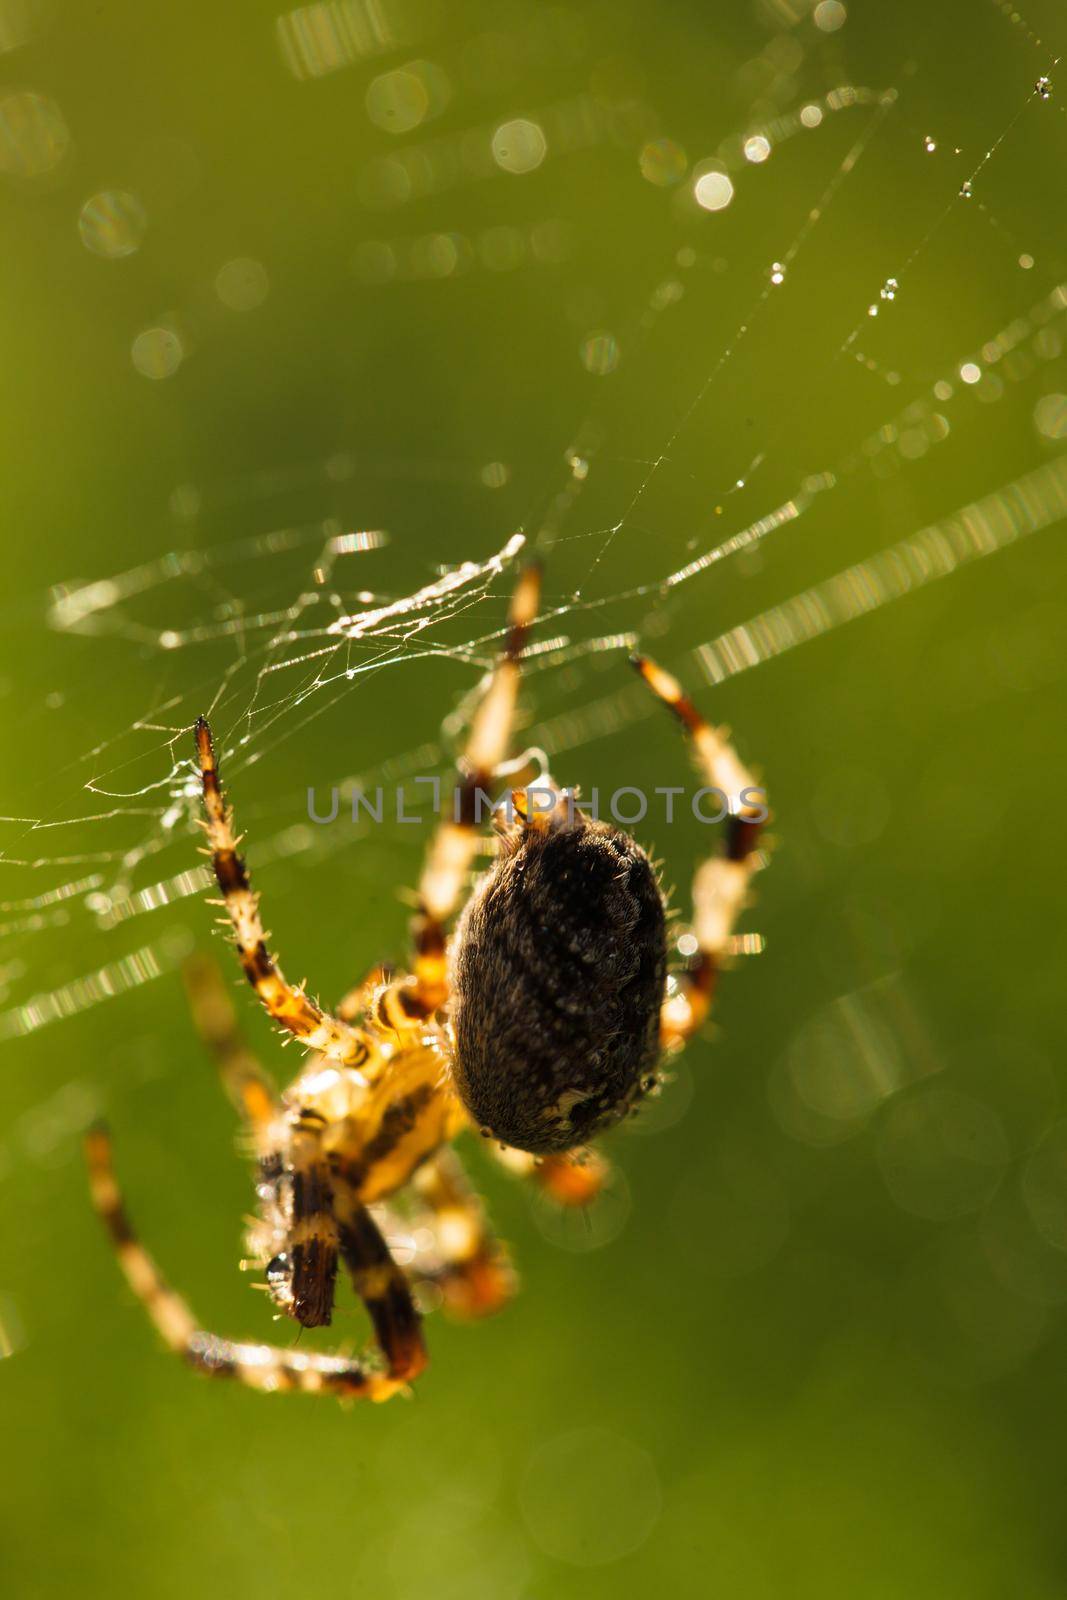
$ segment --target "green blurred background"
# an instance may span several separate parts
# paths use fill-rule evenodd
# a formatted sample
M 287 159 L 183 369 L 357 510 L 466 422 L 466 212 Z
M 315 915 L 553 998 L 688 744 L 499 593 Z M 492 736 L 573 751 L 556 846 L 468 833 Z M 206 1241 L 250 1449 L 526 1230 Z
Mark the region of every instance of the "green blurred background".
M 1058 4 L 824 2 L 541 4 L 349 0 L 277 16 L 264 5 L 0 2 L 0 288 L 4 811 L 0 1335 L 4 1434 L 0 1559 L 7 1594 L 514 1596 L 616 1595 L 1043 1597 L 1067 1595 L 1062 1509 L 1067 1362 L 1067 1174 L 1061 1016 L 1065 957 L 1057 815 L 1067 774 L 1062 709 L 1067 640 L 1061 524 L 713 690 L 689 652 L 743 620 L 1051 462 L 1067 433 L 1061 302 L 1067 97 L 1053 62 L 1067 42 Z M 633 697 L 618 634 L 638 633 L 733 730 L 772 788 L 778 846 L 746 924 L 768 942 L 724 983 L 714 1037 L 693 1045 L 662 1101 L 609 1144 L 621 1178 L 585 1227 L 571 1228 L 470 1150 L 470 1163 L 523 1273 L 521 1298 L 489 1325 L 429 1324 L 433 1365 L 411 1402 L 353 1410 L 198 1381 L 160 1352 L 89 1211 L 78 1150 L 80 1128 L 106 1110 L 138 1226 L 207 1324 L 237 1337 L 270 1337 L 268 1310 L 235 1271 L 249 1190 L 227 1107 L 191 1032 L 175 961 L 216 936 L 200 895 L 108 920 L 117 895 L 173 878 L 197 862 L 181 731 L 208 705 L 231 751 L 230 785 L 285 966 L 333 998 L 378 958 L 401 956 L 424 830 L 307 830 L 305 788 L 443 764 L 442 721 L 476 682 L 503 619 L 507 573 L 406 637 L 263 676 L 267 651 L 332 531 L 388 529 L 388 546 L 340 559 L 324 590 L 402 597 L 461 560 L 485 561 L 520 526 L 544 548 L 555 651 L 528 676 L 524 739 L 545 738 L 558 780 L 605 788 L 685 781 L 675 730 Z M 661 594 L 658 581 L 830 471 L 836 482 L 760 547 Z M 217 553 L 155 570 L 66 631 L 48 623 L 51 586 L 111 577 L 179 550 Z M 149 946 L 160 976 L 58 1021 L 37 1000 Z M 683 909 L 703 829 L 646 825 Z M 289 656 L 324 647 L 326 592 L 299 610 Z M 709 167 L 731 175 L 733 201 L 716 213 L 694 204 L 694 184 Z M 248 1001 L 247 1034 L 276 1066 L 279 1044 Z M 364 1324 L 346 1299 L 328 1339 L 362 1341 Z

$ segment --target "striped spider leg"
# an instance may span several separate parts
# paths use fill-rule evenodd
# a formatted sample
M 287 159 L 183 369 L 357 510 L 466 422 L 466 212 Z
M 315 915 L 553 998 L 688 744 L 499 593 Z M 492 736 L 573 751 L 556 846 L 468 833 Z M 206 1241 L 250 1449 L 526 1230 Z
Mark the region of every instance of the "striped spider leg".
M 388 1368 L 384 1374 L 362 1362 L 339 1357 L 289 1352 L 264 1345 L 226 1341 L 200 1329 L 189 1309 L 168 1285 L 134 1234 L 122 1204 L 112 1167 L 109 1136 L 103 1128 L 94 1129 L 87 1142 L 92 1194 L 127 1277 L 167 1344 L 196 1367 L 218 1376 L 233 1376 L 257 1388 L 323 1390 L 344 1396 L 386 1399 L 417 1375 L 427 1363 L 420 1325 L 404 1276 L 396 1266 L 374 1220 L 349 1183 L 331 1171 L 331 1214 L 318 1215 L 307 1192 L 315 1183 L 294 1153 L 288 1172 L 280 1152 L 288 1133 L 291 1147 L 298 1151 L 301 1126 L 317 1118 L 326 1126 L 335 1107 L 323 1102 L 323 1089 L 310 1086 L 292 1098 L 301 1107 L 294 1129 L 287 1127 L 287 1109 L 240 1036 L 231 1000 L 216 963 L 197 957 L 186 965 L 185 976 L 194 1024 L 215 1057 L 223 1084 L 241 1115 L 257 1160 L 260 1212 L 249 1233 L 249 1245 L 280 1308 L 299 1317 L 299 1247 L 313 1225 L 318 1237 L 333 1239 L 370 1319 Z
M 424 1207 L 434 1240 L 434 1263 L 429 1270 L 418 1269 L 420 1278 L 433 1283 L 440 1289 L 445 1313 L 461 1321 L 493 1315 L 513 1297 L 518 1282 L 506 1248 L 489 1229 L 484 1206 L 471 1185 L 457 1154 L 451 1149 L 441 1149 L 415 1172 L 411 1190 L 418 1206 Z
M 463 760 L 464 773 L 452 808 L 447 810 L 430 845 L 419 888 L 419 910 L 413 924 L 414 980 L 404 995 L 411 1014 L 430 1016 L 448 999 L 445 925 L 457 906 L 479 845 L 479 796 L 485 792 L 506 753 L 519 689 L 521 655 L 540 600 L 541 568 L 532 563 L 522 571 L 511 601 L 506 641 L 485 693 L 475 710 Z
M 252 891 L 245 863 L 238 854 L 239 837 L 233 832 L 233 813 L 225 802 L 209 724 L 200 716 L 194 728 L 206 819 L 204 823 L 213 867 L 222 896 L 222 902 L 233 929 L 236 950 L 243 970 L 269 1016 L 304 1046 L 345 1068 L 357 1070 L 367 1065 L 373 1053 L 373 1042 L 363 1030 L 325 1011 L 305 993 L 303 987 L 289 984 L 268 949 L 259 909 L 259 896 Z
M 221 784 L 210 727 L 202 716 L 195 725 L 195 739 L 206 815 L 205 826 L 213 866 L 241 966 L 268 1015 L 324 1063 L 328 1062 L 354 1092 L 382 1065 L 372 1036 L 365 1030 L 325 1012 L 301 987 L 289 984 L 267 946 L 257 895 L 253 892 Z M 278 1163 L 291 1191 L 291 1230 L 285 1257 L 292 1281 L 285 1284 L 281 1272 L 270 1278 L 279 1306 L 306 1327 L 330 1323 L 339 1250 L 329 1163 L 322 1142 L 327 1119 L 311 1099 L 290 1098 L 278 1123 Z
M 501 1166 L 512 1175 L 527 1179 L 558 1206 L 565 1208 L 584 1209 L 596 1201 L 611 1176 L 611 1166 L 604 1154 L 593 1147 L 583 1147 L 576 1151 L 539 1157 L 507 1146 L 492 1146 L 493 1153 Z
M 427 1359 L 418 1316 L 406 1281 L 360 1194 L 361 1177 L 353 1177 L 353 1149 L 365 1157 L 366 1131 L 374 1122 L 373 1101 L 384 1105 L 386 1115 L 396 1104 L 387 1100 L 385 1075 L 379 1077 L 377 1093 L 352 1082 L 320 1060 L 278 1099 L 239 1035 L 233 1007 L 217 964 L 201 958 L 187 964 L 186 977 L 194 1023 L 217 1060 L 225 1086 L 251 1132 L 257 1159 L 261 1213 L 248 1238 L 257 1263 L 266 1268 L 268 1286 L 284 1311 L 296 1301 L 301 1233 L 313 1224 L 317 1237 L 334 1243 L 356 1291 L 366 1307 L 392 1379 L 410 1381 L 424 1368 Z M 330 1189 L 330 1215 L 324 1216 L 324 1197 L 314 1202 L 310 1192 L 321 1177 L 306 1178 L 294 1161 L 289 1171 L 280 1154 L 288 1137 L 291 1150 L 298 1151 L 298 1139 L 286 1122 L 296 1110 L 296 1133 L 316 1117 L 322 1124 L 322 1170 Z M 382 1141 L 379 1124 L 379 1153 L 387 1158 L 389 1140 Z M 359 1134 L 348 1123 L 354 1112 Z M 374 1164 L 362 1160 L 363 1175 Z
M 167 1347 L 196 1369 L 213 1376 L 234 1378 L 251 1387 L 265 1391 L 331 1392 L 341 1398 L 388 1399 L 403 1386 L 403 1376 L 379 1373 L 360 1361 L 338 1356 L 299 1352 L 261 1343 L 235 1342 L 202 1330 L 186 1302 L 171 1288 L 135 1234 L 125 1210 L 113 1168 L 110 1135 L 99 1125 L 88 1133 L 85 1144 L 92 1199 L 110 1237 L 128 1283 L 145 1308 Z
M 698 948 L 676 992 L 665 1000 L 661 1014 L 661 1041 L 665 1050 L 679 1049 L 699 1030 L 711 1008 L 718 976 L 729 950 L 735 923 L 747 900 L 751 878 L 762 862 L 757 847 L 768 814 L 765 805 L 750 803 L 754 794 L 762 799 L 765 793 L 737 756 L 724 730 L 713 729 L 672 676 L 646 657 L 632 657 L 634 667 L 651 690 L 680 720 L 692 744 L 697 765 L 707 785 L 737 804 L 726 819 L 722 848 L 697 867 L 692 887 L 693 923 Z

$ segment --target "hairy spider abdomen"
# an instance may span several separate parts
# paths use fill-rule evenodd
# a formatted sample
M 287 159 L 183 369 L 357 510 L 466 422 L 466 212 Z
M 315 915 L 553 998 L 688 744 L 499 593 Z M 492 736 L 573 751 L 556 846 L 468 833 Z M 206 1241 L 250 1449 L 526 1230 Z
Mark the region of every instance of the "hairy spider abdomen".
M 468 902 L 452 940 L 451 970 L 455 1084 L 474 1122 L 506 1144 L 532 1153 L 557 1152 L 580 1145 L 624 1113 L 659 1053 L 659 1017 L 666 981 L 665 909 L 654 871 L 643 850 L 625 833 L 577 814 L 573 823 L 527 829 L 503 855 Z

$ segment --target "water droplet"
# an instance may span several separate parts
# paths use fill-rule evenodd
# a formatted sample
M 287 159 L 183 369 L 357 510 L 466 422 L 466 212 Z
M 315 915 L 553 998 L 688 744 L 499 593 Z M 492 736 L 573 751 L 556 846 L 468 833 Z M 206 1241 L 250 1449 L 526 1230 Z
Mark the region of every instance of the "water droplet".
M 877 304 L 872 303 L 868 307 L 868 316 L 873 318 L 878 316 L 879 309 Z
M 959 368 L 960 378 L 965 384 L 973 386 L 979 382 L 981 378 L 981 369 L 975 362 L 966 362 Z
M 890 277 L 885 282 L 880 291 L 880 298 L 884 301 L 894 301 L 899 286 L 896 278 Z
M 1018 265 L 1024 270 L 1030 270 L 1034 265 L 1034 259 L 1032 255 L 1025 253 L 1019 256 Z
M 283 1253 L 274 1257 L 269 1261 L 265 1270 L 268 1282 L 274 1285 L 281 1281 L 287 1280 L 292 1270 L 292 1263 L 290 1258 L 287 1254 Z
M 807 128 L 814 128 L 820 125 L 823 119 L 823 110 L 818 104 L 810 103 L 801 108 L 800 119 L 803 126 Z
M 924 148 L 927 153 L 932 153 L 936 151 L 937 147 L 936 139 L 931 135 L 927 134 L 924 138 Z
M 960 187 L 959 194 L 961 198 L 968 199 L 972 197 L 973 191 L 971 180 L 966 180 Z
M 786 266 L 782 263 L 777 261 L 772 264 L 770 271 L 770 280 L 772 284 L 779 285 L 784 281 L 786 273 Z
M 746 160 L 753 164 L 761 164 L 767 160 L 771 152 L 771 143 L 764 135 L 754 135 L 745 140 L 743 149 Z
M 1042 75 L 1037 80 L 1035 84 L 1035 92 L 1040 99 L 1047 100 L 1051 97 L 1052 87 L 1051 82 L 1048 76 Z

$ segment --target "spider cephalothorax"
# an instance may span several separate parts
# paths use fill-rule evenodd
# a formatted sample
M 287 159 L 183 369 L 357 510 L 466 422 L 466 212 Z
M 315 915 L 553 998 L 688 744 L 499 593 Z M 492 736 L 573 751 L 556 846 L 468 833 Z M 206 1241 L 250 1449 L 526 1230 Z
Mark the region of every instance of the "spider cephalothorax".
M 331 1321 L 337 1272 L 342 1264 L 368 1312 L 382 1360 L 370 1361 L 223 1339 L 203 1331 L 134 1235 L 112 1171 L 109 1136 L 96 1128 L 87 1141 L 92 1193 L 131 1284 L 168 1345 L 200 1370 L 264 1389 L 299 1389 L 384 1400 L 419 1374 L 427 1360 L 415 1293 L 430 1291 L 455 1316 L 480 1316 L 496 1310 L 513 1291 L 514 1276 L 450 1145 L 464 1130 L 479 1129 L 509 1167 L 527 1172 L 561 1204 L 583 1205 L 595 1195 L 607 1169 L 586 1142 L 616 1121 L 655 1083 L 658 1056 L 681 1047 L 703 1022 L 757 858 L 762 796 L 724 736 L 709 726 L 673 679 L 642 657 L 634 663 L 652 691 L 676 713 L 691 738 L 703 781 L 736 801 L 721 850 L 702 863 L 693 885 L 693 954 L 687 972 L 668 986 L 664 905 L 654 870 L 641 847 L 624 832 L 584 816 L 566 792 L 552 789 L 547 810 L 527 803 L 527 791 L 516 791 L 495 864 L 477 881 L 450 937 L 447 928 L 468 885 L 479 843 L 478 800 L 504 761 L 518 689 L 520 659 L 539 599 L 538 569 L 529 567 L 516 585 L 504 649 L 472 721 L 456 805 L 433 836 L 420 884 L 410 975 L 377 968 L 330 1012 L 285 979 L 270 950 L 223 792 L 211 732 L 202 718 L 195 729 L 209 849 L 240 964 L 269 1016 L 311 1053 L 302 1073 L 280 1094 L 242 1042 L 216 965 L 199 959 L 187 971 L 194 1021 L 219 1063 L 226 1088 L 244 1120 L 257 1165 L 257 1216 L 248 1233 L 248 1264 L 260 1268 L 277 1312 L 311 1328 Z M 387 1234 L 402 1231 L 417 1244 L 404 1268 L 394 1257 Z
M 585 1142 L 624 1115 L 660 1056 L 659 1033 L 667 966 L 665 916 L 659 886 L 647 855 L 628 835 L 562 805 L 547 817 L 534 817 L 507 836 L 499 860 L 471 896 L 455 930 L 451 970 L 453 1044 L 452 1073 L 459 1096 L 474 1122 L 504 1144 L 535 1154 L 565 1151 Z

